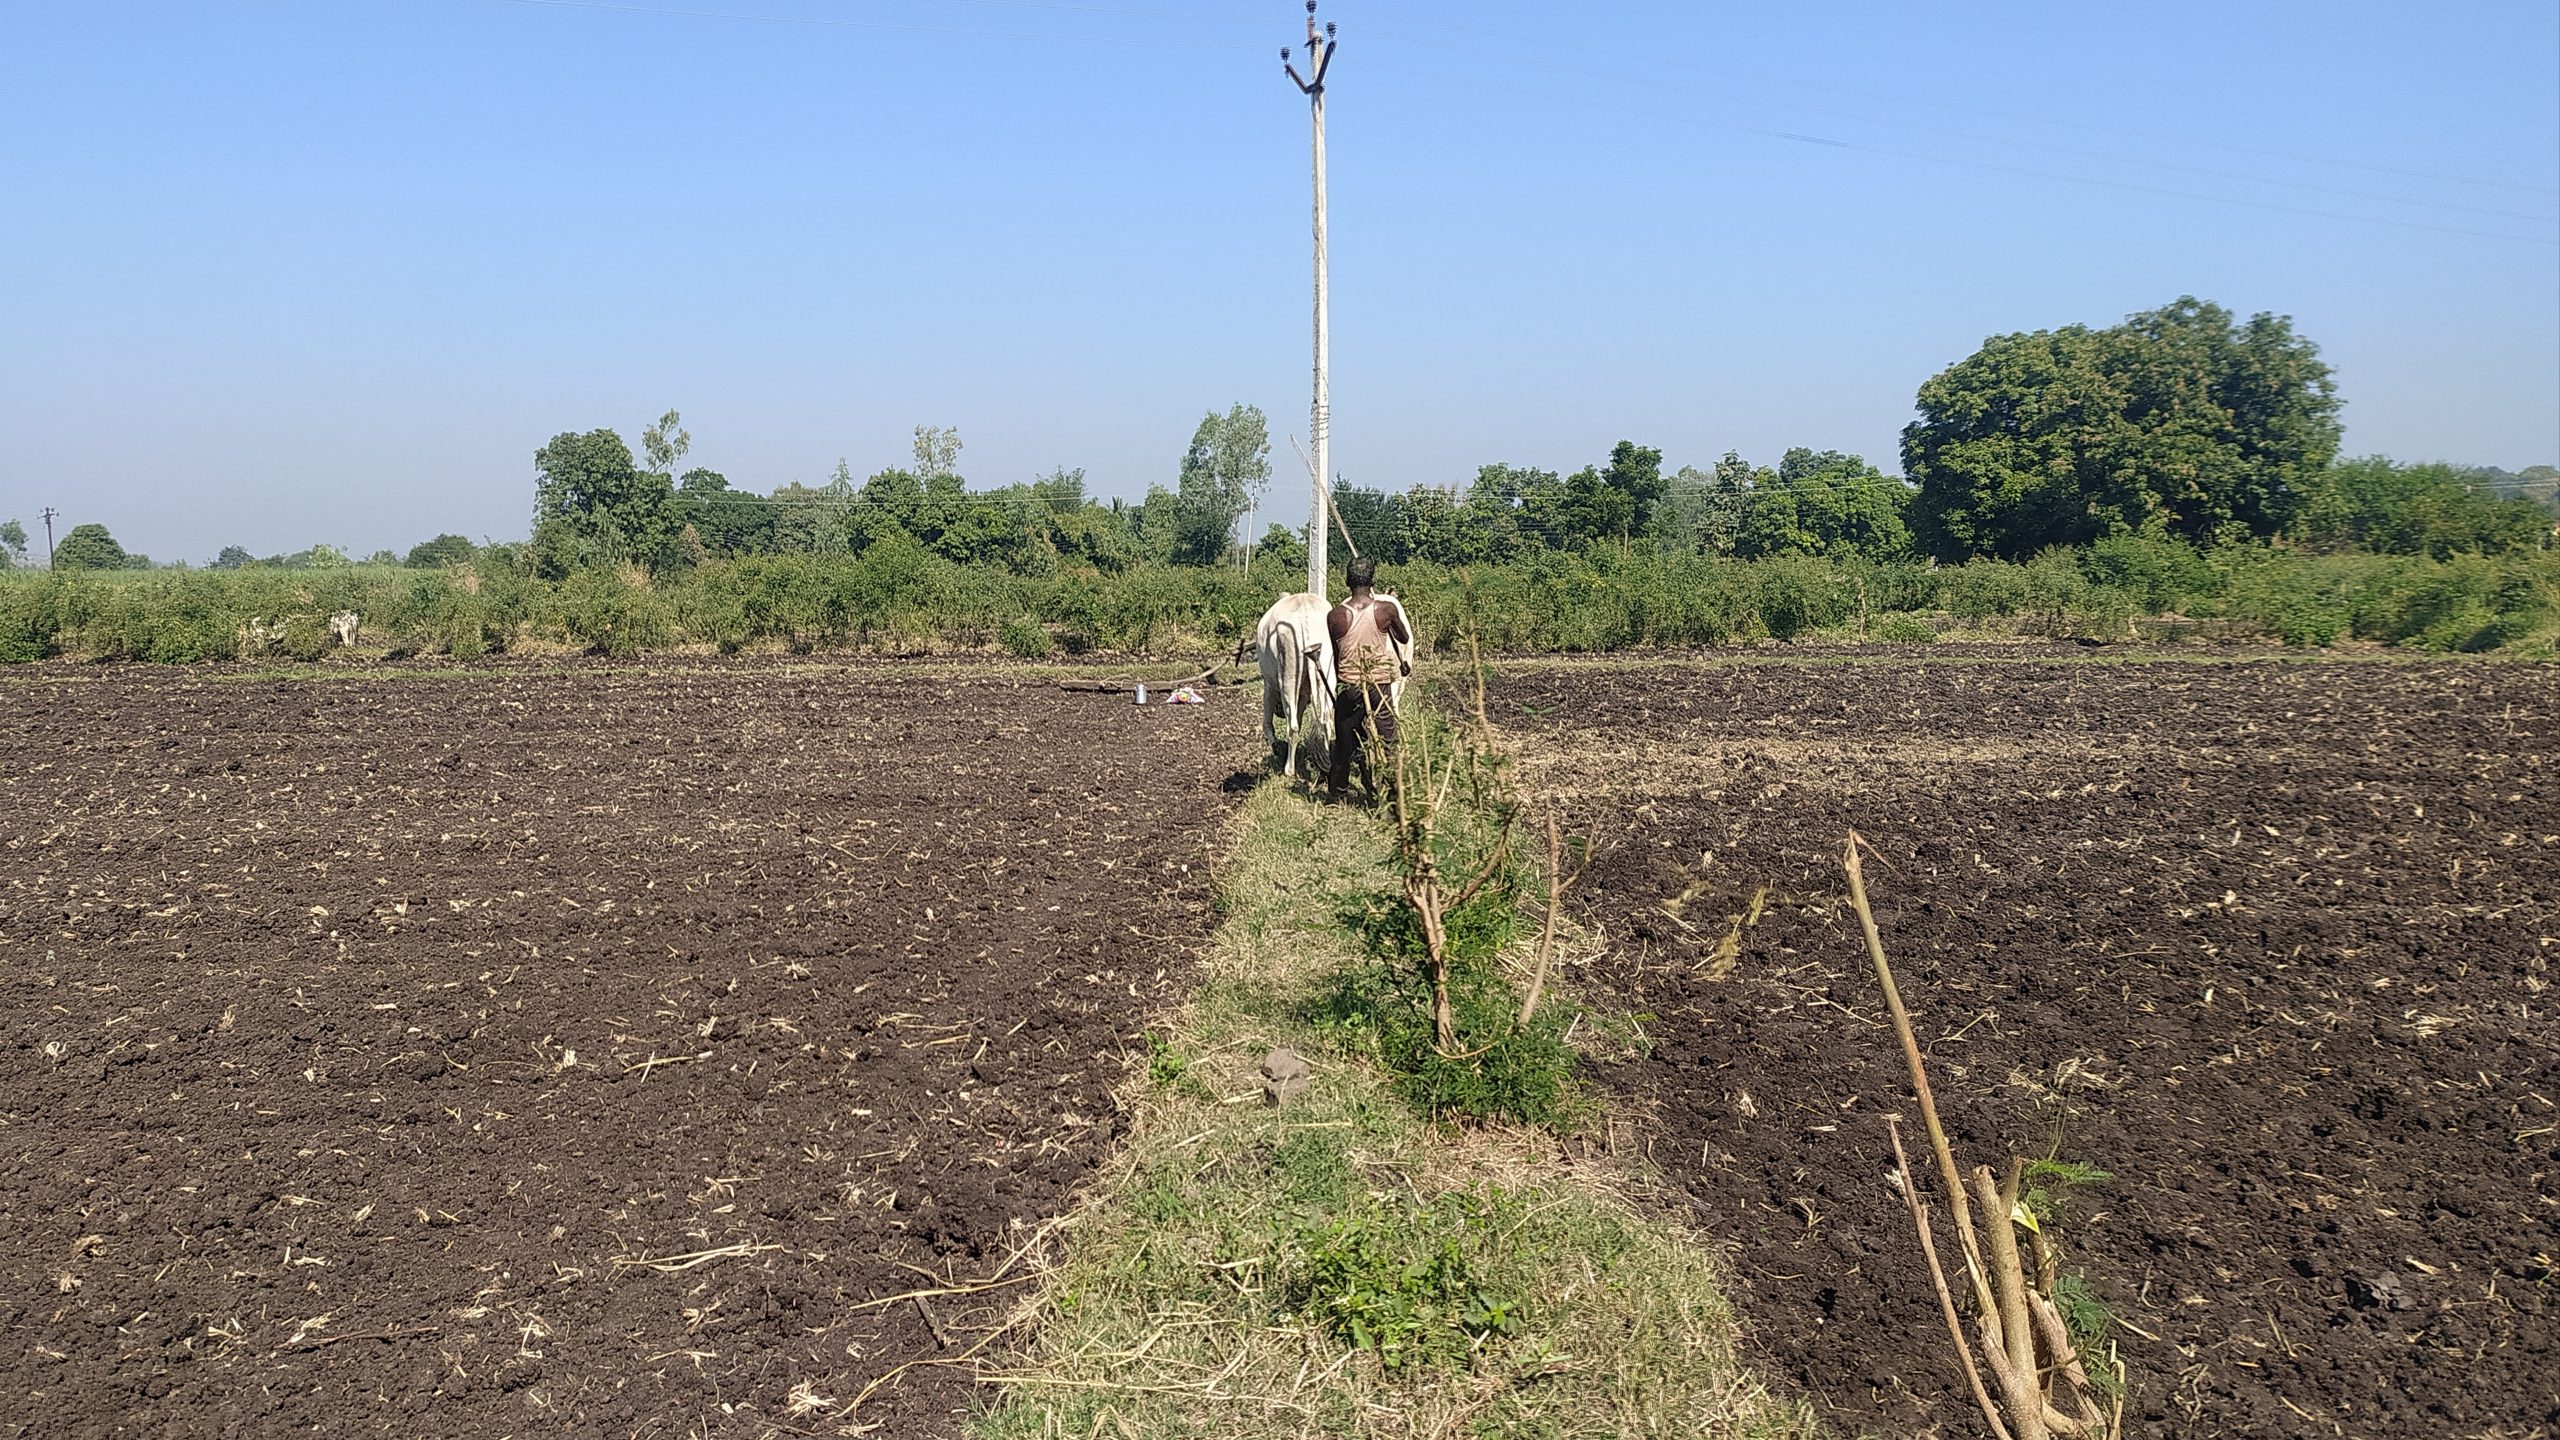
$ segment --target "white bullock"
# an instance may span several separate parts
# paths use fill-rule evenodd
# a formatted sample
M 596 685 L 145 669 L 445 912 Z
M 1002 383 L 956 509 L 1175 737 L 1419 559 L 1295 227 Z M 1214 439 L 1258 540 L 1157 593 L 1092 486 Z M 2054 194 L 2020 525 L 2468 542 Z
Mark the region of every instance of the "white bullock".
M 1400 714 L 1401 696 L 1407 682 L 1411 678 L 1417 637 L 1413 637 L 1411 616 L 1395 595 L 1384 591 L 1372 591 L 1376 599 L 1395 604 L 1399 613 L 1403 614 L 1409 638 L 1403 641 L 1388 640 L 1397 660 L 1397 678 L 1389 684 L 1390 711 Z
M 343 647 L 352 647 L 357 644 L 360 631 L 359 615 L 351 611 L 343 611 L 329 617 L 328 623 L 330 631 L 338 644 Z
M 1256 641 L 1262 683 L 1264 732 L 1275 762 L 1281 763 L 1284 774 L 1295 778 L 1300 748 L 1312 749 L 1324 766 L 1325 744 L 1329 737 L 1335 674 L 1327 617 L 1329 608 L 1320 596 L 1302 592 L 1281 596 L 1257 622 Z

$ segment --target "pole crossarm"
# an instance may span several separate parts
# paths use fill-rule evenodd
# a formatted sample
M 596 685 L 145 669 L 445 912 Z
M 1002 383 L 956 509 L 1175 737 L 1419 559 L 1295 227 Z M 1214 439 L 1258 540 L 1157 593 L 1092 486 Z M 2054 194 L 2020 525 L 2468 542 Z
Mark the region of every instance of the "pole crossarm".
M 1329 21 L 1320 34 L 1315 19 L 1315 5 L 1310 2 L 1307 6 L 1307 51 L 1312 78 L 1300 75 L 1293 61 L 1293 50 L 1285 46 L 1281 51 L 1285 71 L 1302 92 L 1311 96 L 1321 93 L 1337 43 L 1335 36 L 1336 27 Z

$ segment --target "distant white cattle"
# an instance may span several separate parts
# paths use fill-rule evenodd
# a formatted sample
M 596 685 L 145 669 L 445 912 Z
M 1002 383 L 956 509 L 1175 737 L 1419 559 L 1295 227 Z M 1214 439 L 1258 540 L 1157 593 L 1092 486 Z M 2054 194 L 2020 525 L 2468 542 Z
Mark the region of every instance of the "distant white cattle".
M 337 643 L 343 647 L 352 647 L 357 644 L 359 633 L 359 617 L 356 612 L 343 611 L 329 617 L 329 628 Z
M 238 650 L 244 657 L 264 654 L 270 651 L 283 640 L 286 625 L 280 620 L 272 623 L 253 617 L 241 627 L 238 633 Z
M 1256 639 L 1262 683 L 1264 731 L 1275 763 L 1294 779 L 1300 750 L 1308 747 L 1321 757 L 1329 735 L 1335 675 L 1327 618 L 1329 608 L 1319 596 L 1302 592 L 1281 596 L 1258 621 Z

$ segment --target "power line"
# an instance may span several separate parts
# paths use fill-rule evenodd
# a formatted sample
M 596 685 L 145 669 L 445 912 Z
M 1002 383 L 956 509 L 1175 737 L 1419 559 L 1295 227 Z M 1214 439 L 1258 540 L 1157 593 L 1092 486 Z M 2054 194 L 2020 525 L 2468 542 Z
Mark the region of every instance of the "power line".
M 1603 107 L 1589 102 L 1579 102 L 1580 108 L 1596 111 L 1606 108 L 1660 122 L 1744 134 L 1826 148 L 1854 151 L 1913 161 L 2121 191 L 2357 223 L 2560 248 L 2560 237 L 2550 238 L 2332 210 L 2043 169 L 1995 161 L 1958 157 L 1774 128 L 1631 107 Z
M 1021 31 L 694 9 L 684 9 L 621 3 L 617 0 L 484 0 L 484 3 L 509 4 L 535 8 L 592 11 L 688 19 L 701 19 L 816 28 L 1090 44 L 1088 37 L 1062 32 Z M 1165 48 L 1247 51 L 1256 48 L 1242 43 L 1183 40 L 1116 35 L 1113 43 Z M 1081 8 L 1031 5 L 1026 0 L 1012 0 L 1018 8 Z
M 1199 15 L 1167 10 L 1073 3 L 1061 3 L 1057 0 L 932 0 L 933 3 L 1094 15 L 1191 21 L 1201 19 Z
M 2336 158 L 2199 137 L 2057 119 L 2044 115 L 1947 101 L 1943 98 L 1831 87 L 1831 93 L 1893 105 L 1919 105 L 2084 132 L 2179 145 L 2188 145 L 2293 162 L 2524 193 L 2560 195 L 2560 186 L 2530 184 Z M 1517 52 L 1470 49 L 1439 38 L 1383 28 L 1376 33 L 1420 46 L 1524 65 L 1539 63 L 1522 59 Z M 1528 39 L 1478 27 L 1472 33 L 1504 45 L 1524 47 L 1544 56 L 1558 48 L 1551 38 Z M 1723 75 L 1728 72 L 1656 55 L 1638 54 L 1635 62 L 1650 68 Z M 1761 82 L 1761 88 L 1795 94 L 1820 93 L 1816 87 L 1776 80 Z M 1592 67 L 1549 61 L 1558 68 L 1578 68 L 1603 78 L 1628 79 L 1632 77 Z
M 1655 120 L 1912 161 L 2155 196 L 2425 232 L 2560 247 L 2559 239 L 2302 206 L 1899 148 L 1763 126 L 1619 107 L 1623 112 Z M 834 29 L 1077 43 L 1084 38 L 1064 32 L 1019 31 L 650 6 L 614 0 L 483 0 L 495 4 Z M 1833 111 L 1832 115 L 1954 138 L 1980 139 L 2073 155 L 2399 205 L 2538 222 L 2541 216 L 2343 188 L 1974 133 Z M 2560 190 L 2276 151 L 2067 122 L 2049 122 L 2072 128 L 2199 144 L 2296 161 L 2540 194 Z M 1416 46 L 1509 64 L 1580 72 L 1587 76 L 1682 94 L 1712 96 L 1716 92 L 1652 81 L 1570 61 L 1525 59 L 1391 30 L 1381 32 Z M 1169 19 L 1186 18 L 1167 11 L 1055 3 L 1051 0 L 937 0 L 941 3 Z M 1243 43 L 1120 35 L 1116 43 L 1166 48 L 1245 51 L 1253 47 Z M 1883 97 L 1899 103 L 1945 104 L 1906 97 Z M 1698 67 L 1655 61 L 1649 63 L 1693 70 Z
M 1892 92 L 1838 89 L 1837 94 L 1892 105 L 1919 105 L 2096 134 L 2218 150 L 2304 164 L 2531 194 L 2560 195 L 2560 187 L 2468 176 L 2235 143 L 2228 140 L 2112 126 Z M 2537 221 L 2545 217 L 2342 188 L 2264 176 L 1924 125 L 1872 115 L 1806 106 L 1811 112 L 1959 138 L 1974 139 L 2322 193 Z M 921 33 L 978 34 L 1009 38 L 1072 39 L 1062 35 L 665 9 L 595 0 L 502 0 L 506 3 L 542 4 L 660 14 Z M 1195 13 L 1120 5 L 1069 3 L 1064 0 L 928 0 L 932 3 L 979 8 L 1193 22 L 1205 18 Z M 1577 70 L 1599 78 L 1629 79 L 1625 74 L 1570 62 L 1525 60 L 1515 53 L 1474 48 L 1389 27 L 1374 33 L 1421 47 L 1513 64 Z M 1637 63 L 1657 69 L 1704 74 L 1706 66 L 1639 54 Z M 1821 93 L 1815 87 L 1772 79 L 1760 87 L 1793 94 Z M 1473 34 L 1510 43 L 1532 43 L 1477 26 Z M 1241 43 L 1191 42 L 1199 48 L 1247 50 Z M 1553 37 L 1541 37 L 1532 46 L 1539 54 L 1553 54 Z M 1669 87 L 1704 96 L 1719 93 L 1694 87 Z
M 2555 223 L 2555 217 L 2541 212 L 2522 212 L 2341 187 L 2110 152 L 1893 120 L 1873 115 L 1806 107 L 1812 113 L 1861 122 L 1888 125 L 1915 133 L 1991 143 L 2103 161 L 2382 203 L 2542 223 Z M 1669 87 L 1692 95 L 1711 96 L 1714 92 L 1685 87 Z

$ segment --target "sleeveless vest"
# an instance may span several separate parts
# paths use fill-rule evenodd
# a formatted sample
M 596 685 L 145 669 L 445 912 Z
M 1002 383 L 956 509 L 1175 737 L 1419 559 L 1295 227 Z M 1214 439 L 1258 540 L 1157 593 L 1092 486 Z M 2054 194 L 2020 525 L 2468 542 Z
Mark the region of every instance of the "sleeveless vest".
M 1380 619 L 1389 612 L 1389 602 L 1373 601 L 1365 607 L 1346 604 L 1350 620 L 1339 646 L 1337 673 L 1343 684 L 1389 684 L 1400 678 L 1398 658 Z

